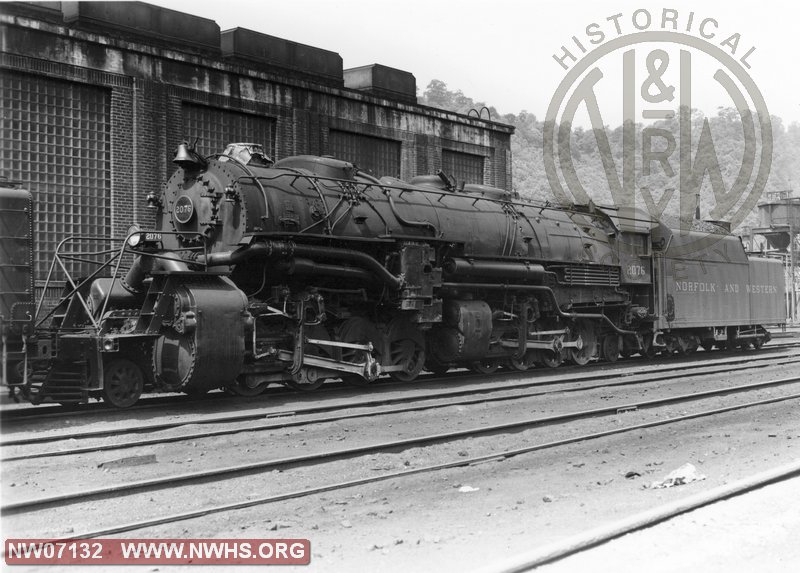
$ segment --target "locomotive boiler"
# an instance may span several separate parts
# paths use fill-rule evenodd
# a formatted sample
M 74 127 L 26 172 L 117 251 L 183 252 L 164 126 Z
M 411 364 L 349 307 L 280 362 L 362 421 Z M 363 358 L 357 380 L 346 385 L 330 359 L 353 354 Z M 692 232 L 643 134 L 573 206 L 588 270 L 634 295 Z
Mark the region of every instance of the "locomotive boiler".
M 119 407 L 133 404 L 146 387 L 199 394 L 220 387 L 242 395 L 256 395 L 272 382 L 310 390 L 335 377 L 362 386 L 385 374 L 399 380 L 411 381 L 425 369 L 436 373 L 460 366 L 487 373 L 503 366 L 523 371 L 535 365 L 554 367 L 566 360 L 581 365 L 597 356 L 609 361 L 635 353 L 692 352 L 699 347 L 760 345 L 770 337 L 763 325 L 784 322 L 780 262 L 749 258 L 736 237 L 720 236 L 724 257 L 709 249 L 689 255 L 682 249 L 691 237 L 670 230 L 640 211 L 523 201 L 504 190 L 481 185 L 459 185 L 444 173 L 403 181 L 390 177 L 377 178 L 348 162 L 328 157 L 298 156 L 272 162 L 257 144 L 231 144 L 222 154 L 204 158 L 183 143 L 173 160 L 178 167 L 162 192 L 146 198 L 158 211 L 158 229 L 132 229 L 106 271 L 68 280 L 67 292 L 38 334 L 32 380 L 24 391 L 30 399 L 75 402 L 99 393 Z M 74 381 L 79 370 L 88 381 L 76 391 Z

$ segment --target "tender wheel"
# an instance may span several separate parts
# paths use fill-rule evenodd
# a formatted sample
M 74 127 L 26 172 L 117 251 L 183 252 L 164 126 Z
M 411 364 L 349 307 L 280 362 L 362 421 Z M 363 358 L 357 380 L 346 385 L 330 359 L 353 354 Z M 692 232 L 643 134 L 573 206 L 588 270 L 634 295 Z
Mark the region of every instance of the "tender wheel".
M 709 340 L 705 340 L 701 341 L 700 345 L 703 349 L 704 351 L 709 352 L 713 349 L 714 345 L 714 343 L 713 339 L 707 339 Z
M 141 396 L 144 386 L 144 376 L 140 367 L 134 362 L 125 358 L 112 358 L 104 365 L 103 372 L 104 387 L 103 392 L 103 399 L 117 408 L 127 408 L 135 404 Z
M 688 335 L 686 336 L 680 336 L 677 341 L 677 348 L 679 353 L 683 356 L 688 356 L 693 354 L 698 349 L 699 345 L 699 341 L 696 336 L 692 335 Z
M 424 366 L 426 355 L 424 337 L 420 331 L 405 319 L 395 319 L 389 324 L 387 340 L 389 365 L 393 366 L 402 365 L 405 369 L 401 371 L 393 371 L 389 373 L 392 379 L 403 382 L 409 382 L 417 378 Z
M 470 364 L 470 369 L 476 373 L 487 374 L 491 374 L 497 371 L 500 365 L 499 359 L 486 358 L 479 361 L 474 362 Z
M 362 344 L 372 343 L 374 357 L 379 363 L 383 345 L 383 339 L 376 327 L 372 322 L 362 317 L 352 317 L 344 322 L 340 327 L 338 337 L 340 341 L 349 343 Z M 363 363 L 366 358 L 366 350 L 341 348 L 341 361 L 356 363 Z M 369 385 L 370 381 L 362 376 L 355 374 L 344 374 L 341 379 L 348 384 L 361 387 Z
M 665 340 L 665 346 L 661 350 L 661 355 L 664 357 L 668 357 L 673 356 L 678 349 L 677 341 L 671 337 L 667 337 Z

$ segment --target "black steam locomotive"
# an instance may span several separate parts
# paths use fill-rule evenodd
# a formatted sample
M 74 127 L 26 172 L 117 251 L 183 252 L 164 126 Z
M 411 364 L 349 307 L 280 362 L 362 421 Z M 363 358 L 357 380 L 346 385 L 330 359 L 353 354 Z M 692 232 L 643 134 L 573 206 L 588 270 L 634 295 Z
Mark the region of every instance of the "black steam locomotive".
M 272 382 L 312 390 L 333 377 L 364 386 L 384 374 L 407 382 L 424 370 L 439 373 L 458 366 L 489 373 L 503 366 L 523 371 L 537 364 L 555 368 L 565 360 L 581 365 L 596 357 L 610 361 L 633 354 L 690 353 L 699 348 L 760 346 L 770 338 L 763 325 L 785 323 L 783 272 L 780 262 L 747 256 L 738 237 L 672 231 L 640 211 L 577 205 L 532 204 L 494 187 L 458 184 L 444 173 L 404 181 L 390 177 L 378 179 L 339 159 L 311 156 L 290 157 L 273 163 L 256 144 L 232 144 L 220 155 L 204 158 L 184 143 L 173 161 L 179 166 L 161 195 L 149 194 L 147 203 L 158 209 L 158 229 L 132 229 L 119 249 L 100 249 L 84 238 L 63 242 L 51 268 L 67 270 L 63 260 L 98 261 L 96 270 L 82 277 L 66 276 L 64 294 L 49 312 L 39 309 L 37 328 L 17 369 L 23 374 L 7 381 L 30 401 L 82 402 L 99 393 L 120 408 L 133 404 L 145 389 L 202 393 L 221 387 L 242 395 L 256 395 Z

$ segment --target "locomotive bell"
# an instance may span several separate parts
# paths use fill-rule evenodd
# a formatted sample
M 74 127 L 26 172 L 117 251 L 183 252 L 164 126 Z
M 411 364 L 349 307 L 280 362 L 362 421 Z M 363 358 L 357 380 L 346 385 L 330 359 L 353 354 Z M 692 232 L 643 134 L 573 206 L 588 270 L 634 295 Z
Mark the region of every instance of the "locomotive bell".
M 184 141 L 178 144 L 175 155 L 172 162 L 180 166 L 185 169 L 200 168 L 205 168 L 207 164 L 206 160 L 196 152 L 194 145 L 191 148 L 188 143 Z

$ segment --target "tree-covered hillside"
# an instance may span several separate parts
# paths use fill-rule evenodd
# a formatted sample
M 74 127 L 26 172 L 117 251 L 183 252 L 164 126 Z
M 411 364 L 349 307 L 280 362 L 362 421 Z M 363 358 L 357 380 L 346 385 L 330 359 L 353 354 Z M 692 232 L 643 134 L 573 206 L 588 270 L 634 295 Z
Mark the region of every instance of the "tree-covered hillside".
M 698 110 L 692 110 L 690 115 L 694 163 L 699 166 L 698 185 L 700 214 L 703 219 L 729 219 L 731 211 L 742 202 L 733 202 L 730 193 L 742 169 L 744 142 L 742 119 L 735 108 L 719 108 L 716 115 L 708 117 Z M 484 102 L 475 101 L 458 90 L 452 92 L 442 80 L 432 80 L 420 98 L 422 104 L 462 113 L 488 106 L 493 120 L 513 125 L 516 129 L 511 141 L 513 157 L 513 189 L 526 198 L 544 200 L 554 199 L 545 171 L 543 156 L 544 122 L 528 111 L 502 114 Z M 673 153 L 668 167 L 657 161 L 649 161 L 650 174 L 643 166 L 641 149 L 643 132 L 649 128 L 651 150 L 664 150 L 668 144 L 666 132 L 670 133 L 674 142 L 680 142 L 678 117 L 646 125 L 638 124 L 631 126 L 636 147 L 635 182 L 637 201 L 641 201 L 644 186 L 657 209 L 660 200 L 664 219 L 676 225 L 680 213 L 695 212 L 697 198 L 686 194 L 680 199 L 678 152 Z M 622 173 L 623 126 L 607 127 L 600 133 L 579 127 L 571 130 L 570 147 L 576 172 L 583 186 L 596 203 L 612 204 L 612 195 L 598 146 L 598 137 L 607 138 L 618 176 Z M 793 184 L 800 185 L 800 125 L 793 123 L 787 126 L 778 116 L 772 116 L 773 146 L 772 165 L 764 192 L 788 190 Z M 705 130 L 707 141 L 713 141 L 714 154 L 710 154 L 710 146 L 697 146 Z M 758 225 L 754 211 L 744 220 L 743 225 Z M 718 171 L 722 178 L 716 179 L 708 174 Z M 703 165 L 712 167 L 708 172 L 703 172 Z

